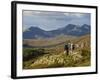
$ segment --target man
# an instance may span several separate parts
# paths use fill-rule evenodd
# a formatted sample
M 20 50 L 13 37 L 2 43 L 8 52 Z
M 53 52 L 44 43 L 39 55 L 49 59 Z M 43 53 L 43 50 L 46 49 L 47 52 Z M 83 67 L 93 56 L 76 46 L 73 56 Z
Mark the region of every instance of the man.
M 72 43 L 70 43 L 70 48 L 69 46 L 70 50 L 70 54 L 72 54 L 75 49 L 75 45 Z
M 73 44 L 72 49 L 74 52 L 75 48 L 75 44 Z
M 69 52 L 69 48 L 67 43 L 64 47 L 64 54 L 65 52 L 68 56 Z

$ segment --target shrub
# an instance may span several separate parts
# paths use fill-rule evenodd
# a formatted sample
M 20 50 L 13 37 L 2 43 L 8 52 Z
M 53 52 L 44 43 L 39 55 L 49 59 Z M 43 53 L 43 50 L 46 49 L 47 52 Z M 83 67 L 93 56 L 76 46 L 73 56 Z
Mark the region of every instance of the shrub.
M 39 49 L 30 48 L 27 48 L 23 49 L 23 60 L 26 61 L 24 60 L 29 60 L 33 58 L 34 57 L 35 57 L 45 54 L 45 50 L 43 49 L 41 49 L 37 48 Z

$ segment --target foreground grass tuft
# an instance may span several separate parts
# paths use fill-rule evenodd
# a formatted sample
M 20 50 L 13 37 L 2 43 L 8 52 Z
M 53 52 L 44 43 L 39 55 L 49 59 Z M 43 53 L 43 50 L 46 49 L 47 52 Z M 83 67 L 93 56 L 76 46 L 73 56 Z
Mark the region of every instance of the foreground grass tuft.
M 52 53 L 44 54 L 46 52 L 44 50 L 39 50 L 37 49 L 33 51 L 39 51 L 40 54 L 40 52 L 43 54 L 36 57 L 33 57 L 33 58 L 26 60 L 28 59 L 24 60 L 23 64 L 23 68 L 26 69 L 30 69 L 45 68 L 50 68 L 65 67 L 77 67 L 86 66 L 90 66 L 90 51 L 86 50 L 82 49 L 84 50 L 78 51 L 73 52 L 73 54 L 69 55 L 64 54 L 63 52 L 58 54 L 54 53 L 56 54 Z

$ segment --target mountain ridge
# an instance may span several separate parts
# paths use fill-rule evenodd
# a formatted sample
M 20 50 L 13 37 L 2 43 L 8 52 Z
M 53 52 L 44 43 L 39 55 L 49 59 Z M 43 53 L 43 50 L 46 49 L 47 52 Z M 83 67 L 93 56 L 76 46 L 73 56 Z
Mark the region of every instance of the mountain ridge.
M 26 39 L 31 39 L 44 38 L 48 38 L 55 37 L 59 35 L 64 35 L 77 36 L 82 36 L 90 33 L 90 25 L 84 24 L 81 26 L 76 25 L 72 24 L 69 24 L 64 27 L 62 28 L 59 28 L 55 30 L 46 31 L 38 27 L 31 26 L 28 30 L 23 32 L 23 38 Z

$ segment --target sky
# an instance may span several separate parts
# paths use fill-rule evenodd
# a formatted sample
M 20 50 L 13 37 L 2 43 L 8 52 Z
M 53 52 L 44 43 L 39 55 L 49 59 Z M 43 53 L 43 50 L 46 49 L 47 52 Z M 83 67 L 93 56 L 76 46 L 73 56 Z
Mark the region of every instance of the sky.
M 30 27 L 38 27 L 44 30 L 48 31 L 52 30 L 56 30 L 56 29 L 64 27 L 68 25 L 69 24 L 81 25 L 86 24 L 90 25 L 91 24 L 90 22 L 91 18 L 90 20 L 91 16 L 91 14 L 89 13 L 84 13 L 70 12 L 61 12 L 47 11 L 37 11 L 31 10 L 33 11 L 29 10 L 31 11 L 27 10 L 23 10 L 23 12 L 22 17 L 23 15 L 22 19 L 23 31 L 29 28 Z

